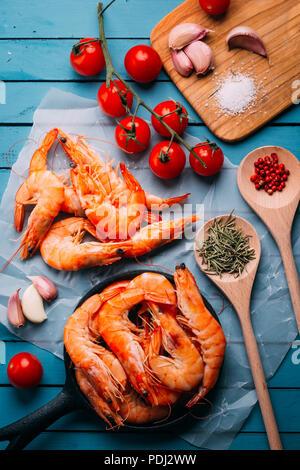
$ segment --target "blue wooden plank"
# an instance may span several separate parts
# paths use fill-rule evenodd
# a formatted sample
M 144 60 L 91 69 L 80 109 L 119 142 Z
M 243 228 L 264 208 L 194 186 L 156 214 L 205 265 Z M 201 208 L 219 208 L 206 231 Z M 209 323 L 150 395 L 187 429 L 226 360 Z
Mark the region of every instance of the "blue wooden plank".
M 2 80 L 85 80 L 105 80 L 105 70 L 98 75 L 89 78 L 81 76 L 74 71 L 70 64 L 69 58 L 72 47 L 78 40 L 29 40 L 4 40 L 0 41 L 0 76 Z M 108 45 L 115 67 L 122 75 L 126 80 L 130 78 L 126 72 L 124 65 L 124 59 L 127 52 L 130 48 L 138 44 L 151 44 L 148 39 L 143 40 L 139 39 L 109 40 Z M 168 76 L 163 70 L 157 79 L 161 80 L 168 80 Z
M 13 0 L 2 0 L 0 8 L 1 23 L 0 28 L 0 37 L 7 38 L 29 38 L 33 37 L 46 38 L 66 38 L 94 36 L 98 34 L 97 9 L 97 2 L 93 0 L 85 0 L 84 4 L 79 0 L 51 0 L 46 3 L 35 0 Z M 154 0 L 150 1 L 132 0 L 119 0 L 111 6 L 105 20 L 105 26 L 107 37 L 127 38 L 131 37 L 142 38 L 149 37 L 151 30 L 165 15 L 182 3 L 182 0 Z M 104 5 L 109 4 L 108 0 L 104 0 Z
M 119 433 L 79 432 L 74 432 L 45 432 L 38 436 L 33 442 L 28 445 L 26 449 L 31 450 L 122 450 L 134 450 L 138 449 L 149 450 L 164 450 L 162 449 L 174 450 L 178 449 L 185 450 L 193 450 L 197 449 L 183 440 L 174 436 L 170 433 L 167 434 L 157 433 L 151 435 L 147 434 L 134 433 L 130 434 Z M 5 449 L 5 443 L 0 443 L 0 449 Z
M 0 400 L 7 405 L 1 409 L 0 426 L 4 426 L 18 419 L 42 406 L 50 401 L 61 391 L 61 387 L 49 387 L 45 385 L 32 390 L 20 390 L 7 386 L 0 387 Z M 270 394 L 274 410 L 277 420 L 280 432 L 300 432 L 300 411 L 299 407 L 295 407 L 295 403 L 299 403 L 300 393 L 300 389 L 270 389 Z M 105 429 L 103 422 L 83 411 L 77 411 L 71 413 L 52 424 L 50 429 L 62 431 L 71 430 L 75 430 L 79 431 L 83 430 L 104 431 Z M 265 430 L 258 405 L 257 405 L 245 423 L 242 429 L 243 432 L 264 432 Z
M 108 434 L 85 432 L 74 432 L 45 432 L 40 435 L 31 443 L 27 447 L 28 450 L 103 450 L 116 451 L 116 456 L 118 450 L 137 450 L 139 449 L 157 451 L 166 449 L 169 450 L 197 450 L 197 448 L 189 444 L 185 441 L 177 438 L 170 434 L 153 434 L 149 435 L 133 434 L 112 436 Z M 240 433 L 235 439 L 228 450 L 269 450 L 268 440 L 265 433 Z M 292 433 L 291 434 L 281 433 L 281 439 L 285 450 L 300 450 L 300 434 Z M 0 449 L 4 449 L 6 444 L 2 442 L 0 445 Z
M 268 442 L 266 434 L 260 434 L 250 433 L 252 434 L 244 433 L 239 433 L 229 448 L 229 450 L 268 450 L 269 448 Z M 285 433 L 281 433 L 280 436 L 284 450 L 300 450 L 300 434 L 294 433 L 287 434 Z

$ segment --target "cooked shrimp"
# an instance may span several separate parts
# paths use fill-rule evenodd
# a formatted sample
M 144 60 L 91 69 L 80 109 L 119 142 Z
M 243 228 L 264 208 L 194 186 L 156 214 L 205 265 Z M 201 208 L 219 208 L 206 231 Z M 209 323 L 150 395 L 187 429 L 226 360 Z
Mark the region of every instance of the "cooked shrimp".
M 110 409 L 108 405 L 98 393 L 79 368 L 75 372 L 77 382 L 81 390 L 99 416 L 107 422 L 111 427 L 111 423 L 109 420 L 113 419 L 119 427 L 121 426 L 126 422 L 141 424 L 160 420 L 167 417 L 170 411 L 168 406 L 155 406 L 147 405 L 141 397 L 132 389 L 124 393 L 122 402 L 120 402 L 120 408 L 118 412 L 115 412 Z
M 144 227 L 139 230 L 130 240 L 131 244 L 126 245 L 120 250 L 117 251 L 121 256 L 130 257 L 142 256 L 172 241 L 181 237 L 186 227 L 191 224 L 196 222 L 199 218 L 197 214 L 194 215 L 167 221 L 160 221 Z
M 76 368 L 80 369 L 101 396 L 108 404 L 112 404 L 113 408 L 117 410 L 119 406 L 117 400 L 121 398 L 127 382 L 127 377 L 120 363 L 113 353 L 101 345 L 96 343 L 96 339 L 89 329 L 90 316 L 94 314 L 101 306 L 105 300 L 115 295 L 115 289 L 111 290 L 108 288 L 100 294 L 97 294 L 87 299 L 70 317 L 65 325 L 63 337 L 66 349 L 70 357 Z
M 189 391 L 196 387 L 201 382 L 203 375 L 203 362 L 200 354 L 198 350 L 178 323 L 172 312 L 169 312 L 169 307 L 164 305 L 160 305 L 150 302 L 149 306 L 156 326 L 151 335 L 148 353 L 148 362 L 151 369 L 162 384 L 173 390 L 182 391 Z M 162 347 L 168 354 L 168 356 L 161 354 Z
M 85 141 L 83 137 L 77 136 L 71 136 L 62 130 L 58 128 L 58 139 L 67 154 L 72 161 L 78 165 L 87 165 L 95 171 L 99 172 L 99 171 L 104 169 L 110 179 L 105 186 L 106 189 L 117 194 L 127 190 L 126 184 L 118 174 L 118 167 L 113 168 L 113 161 L 106 156 L 106 161 L 90 146 Z M 145 191 L 146 206 L 149 211 L 160 211 L 173 205 L 181 202 L 188 197 L 190 193 L 181 196 L 169 198 L 163 198 Z
M 120 426 L 123 424 L 123 420 L 120 416 L 116 411 L 111 409 L 110 405 L 99 395 L 95 389 L 81 369 L 75 369 L 75 376 L 78 384 L 82 392 L 86 397 L 98 415 L 112 428 L 112 424 L 110 420 L 114 420 L 116 424 Z
M 52 267 L 59 270 L 75 271 L 84 268 L 110 264 L 124 257 L 132 257 L 144 255 L 161 246 L 181 236 L 184 231 L 185 226 L 198 220 L 198 216 L 194 215 L 189 217 L 166 221 L 158 222 L 147 226 L 138 231 L 132 238 L 126 241 L 103 243 L 96 241 L 81 243 L 86 231 L 95 237 L 95 228 L 88 220 L 78 217 L 69 218 L 55 223 L 49 230 L 40 247 L 40 251 L 44 261 Z
M 59 270 L 76 271 L 83 268 L 110 264 L 121 259 L 121 255 L 118 255 L 118 250 L 123 250 L 126 245 L 130 244 L 130 242 L 102 243 L 98 241 L 94 241 L 82 243 L 81 242 L 85 234 L 89 233 L 95 237 L 95 227 L 86 219 L 78 217 L 71 217 L 55 223 L 50 229 L 41 244 L 40 249 L 41 255 L 45 262 L 52 267 Z
M 136 391 L 153 404 L 160 404 L 151 385 L 151 378 L 145 367 L 146 360 L 144 351 L 141 345 L 141 338 L 134 333 L 135 325 L 128 319 L 128 315 L 131 309 L 136 305 L 146 300 L 156 301 L 160 303 L 171 303 L 170 299 L 166 296 L 164 287 L 160 290 L 158 285 L 156 290 L 147 291 L 142 288 L 129 287 L 133 282 L 132 280 L 127 289 L 111 299 L 105 302 L 98 312 L 98 329 L 101 335 L 111 350 L 115 353 L 122 365 Z M 130 328 L 132 324 L 134 329 Z
M 82 206 L 86 215 L 96 228 L 97 237 L 101 240 L 125 240 L 134 235 L 139 228 L 143 220 L 146 211 L 145 200 L 145 194 L 142 188 L 135 178 L 127 169 L 123 162 L 120 165 L 121 172 L 129 192 L 125 195 L 119 194 L 116 199 L 113 191 L 107 191 L 98 173 L 96 172 L 97 178 L 86 173 L 82 174 L 81 166 L 78 165 L 75 169 L 71 170 L 72 183 L 75 188 Z
M 182 264 L 176 267 L 174 278 L 177 290 L 178 305 L 182 314 L 181 322 L 190 329 L 200 347 L 201 352 L 204 364 L 204 373 L 203 380 L 196 395 L 190 400 L 187 406 L 191 406 L 195 404 L 206 395 L 209 390 L 214 386 L 218 378 L 224 355 L 226 342 L 224 334 L 220 325 L 206 308 L 194 278 L 184 264 Z
M 130 281 L 127 287 L 129 289 L 135 289 L 139 288 L 144 290 L 145 293 L 149 292 L 153 293 L 157 293 L 167 299 L 167 304 L 171 306 L 176 306 L 177 299 L 176 294 L 174 287 L 171 283 L 166 277 L 161 274 L 153 272 L 145 272 L 135 277 L 135 278 Z
M 191 193 L 186 193 L 185 195 L 173 197 L 171 198 L 163 198 L 159 196 L 152 194 L 147 191 L 145 191 L 147 209 L 150 211 L 161 211 L 171 206 L 179 203 L 185 200 L 190 194 Z
M 36 204 L 28 220 L 27 228 L 22 238 L 21 244 L 23 248 L 21 255 L 23 259 L 34 253 L 39 246 L 43 238 L 51 226 L 54 219 L 60 211 L 64 200 L 64 186 L 60 179 L 52 172 L 47 169 L 47 154 L 56 139 L 57 134 L 57 130 L 55 129 L 48 133 L 44 139 L 40 148 L 34 153 L 30 164 L 29 175 L 25 181 L 20 187 L 15 197 L 15 227 L 19 233 L 23 228 L 25 212 L 25 205 Z
M 169 406 L 153 406 L 146 404 L 144 400 L 137 394 L 135 390 L 131 389 L 124 395 L 123 401 L 120 405 L 120 409 L 119 412 L 125 421 L 132 423 L 138 424 L 142 424 L 161 420 L 169 415 L 170 411 Z

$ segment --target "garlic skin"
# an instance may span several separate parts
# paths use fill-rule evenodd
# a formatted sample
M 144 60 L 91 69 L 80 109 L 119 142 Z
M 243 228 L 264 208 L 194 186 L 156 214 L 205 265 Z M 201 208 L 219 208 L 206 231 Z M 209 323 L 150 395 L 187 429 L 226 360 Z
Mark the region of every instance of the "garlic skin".
M 204 75 L 214 68 L 214 58 L 213 53 L 210 47 L 205 43 L 201 41 L 195 41 L 190 44 L 184 48 L 184 51 L 192 63 L 194 68 L 197 75 Z
M 30 321 L 34 323 L 41 323 L 47 319 L 46 313 L 44 309 L 43 300 L 42 298 L 33 284 L 32 284 L 24 291 L 21 302 L 24 316 Z
M 186 77 L 190 76 L 194 69 L 193 65 L 191 61 L 188 57 L 183 50 L 176 52 L 172 50 L 171 53 L 171 59 L 174 67 L 177 72 L 181 75 L 185 77 Z
M 229 33 L 226 38 L 227 46 L 228 44 L 229 49 L 236 48 L 242 48 L 258 54 L 264 57 L 267 57 L 267 52 L 263 42 L 261 38 L 257 34 L 254 30 L 249 27 L 245 26 L 239 26 L 232 29 Z
M 25 325 L 26 321 L 22 308 L 21 303 L 19 296 L 19 293 L 20 289 L 17 289 L 10 297 L 8 302 L 7 313 L 7 318 L 10 324 L 15 327 L 18 328 Z
M 58 294 L 58 292 L 57 288 L 53 282 L 47 278 L 43 276 L 27 276 L 33 283 L 36 289 L 43 299 L 49 302 L 56 298 Z
M 202 39 L 211 31 L 202 26 L 198 24 L 192 23 L 182 23 L 177 25 L 170 31 L 169 36 L 169 49 L 176 51 L 183 49 L 187 45 L 194 41 Z

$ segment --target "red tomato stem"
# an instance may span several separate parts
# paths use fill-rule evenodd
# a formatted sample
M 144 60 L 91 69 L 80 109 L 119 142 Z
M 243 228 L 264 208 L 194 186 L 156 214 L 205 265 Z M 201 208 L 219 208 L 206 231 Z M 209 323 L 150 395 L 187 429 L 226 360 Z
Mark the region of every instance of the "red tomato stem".
M 78 56 L 82 54 L 85 49 L 87 45 L 95 42 L 99 42 L 100 43 L 99 39 L 88 40 L 90 41 L 79 42 L 77 43 L 72 46 L 72 51 L 74 55 Z M 82 46 L 86 46 L 84 47 L 81 49 Z

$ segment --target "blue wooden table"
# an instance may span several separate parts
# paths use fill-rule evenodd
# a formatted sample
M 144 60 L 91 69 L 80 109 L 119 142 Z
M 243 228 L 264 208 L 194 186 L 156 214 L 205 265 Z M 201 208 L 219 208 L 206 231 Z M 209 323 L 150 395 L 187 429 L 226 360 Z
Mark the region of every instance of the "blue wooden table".
M 97 37 L 96 0 L 60 0 L 2 0 L 0 6 L 0 93 L 0 185 L 0 197 L 3 193 L 10 174 L 6 157 L 7 151 L 12 144 L 28 136 L 34 111 L 49 88 L 53 86 L 94 100 L 98 89 L 105 76 L 84 79 L 74 73 L 69 64 L 70 47 L 81 37 Z M 61 390 L 65 377 L 63 362 L 49 353 L 19 340 L 0 325 L 0 427 L 10 423 L 49 401 Z M 29 445 L 27 449 L 169 449 L 195 449 L 191 445 L 169 433 L 152 435 L 100 432 L 96 421 L 82 412 L 75 412 L 56 422 Z M 151 30 L 164 15 L 180 4 L 182 0 L 117 0 L 106 16 L 105 23 L 109 46 L 114 63 L 123 76 L 128 79 L 123 63 L 125 52 L 135 44 L 148 43 Z M 284 448 L 289 449 L 300 449 L 300 340 L 295 342 L 275 375 L 268 384 Z M 250 150 L 262 145 L 280 145 L 299 155 L 300 129 L 300 106 L 294 106 L 247 140 L 234 145 L 218 142 L 230 160 L 237 165 Z M 44 375 L 40 386 L 33 391 L 21 391 L 10 386 L 6 373 L 7 364 L 12 355 L 22 351 L 28 351 L 40 358 L 44 367 Z M 189 127 L 189 133 L 200 138 L 212 136 L 163 71 L 156 82 L 150 86 L 134 85 L 137 91 L 153 107 L 159 102 L 170 96 L 182 102 L 195 119 Z M 257 405 L 232 444 L 230 449 L 268 449 L 268 443 L 259 409 Z M 14 162 L 24 142 L 15 145 L 9 156 L 10 163 Z M 0 449 L 5 447 L 0 442 Z M 3 92 L 5 87 L 6 99 Z

